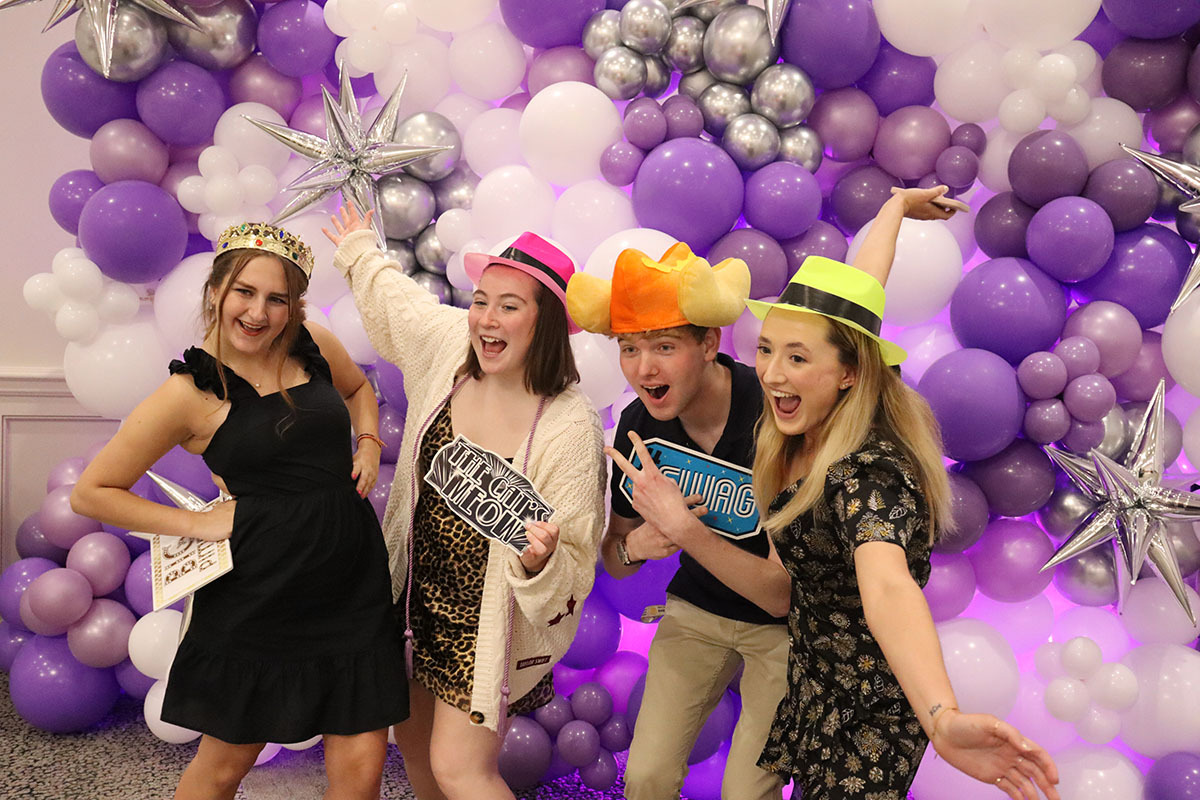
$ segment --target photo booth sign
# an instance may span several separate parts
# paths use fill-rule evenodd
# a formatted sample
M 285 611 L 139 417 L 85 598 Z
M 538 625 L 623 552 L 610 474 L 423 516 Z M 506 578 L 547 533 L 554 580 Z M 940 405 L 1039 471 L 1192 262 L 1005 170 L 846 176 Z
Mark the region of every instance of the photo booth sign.
M 716 533 L 730 539 L 742 539 L 755 535 L 760 528 L 758 509 L 753 497 L 751 471 L 739 466 L 660 438 L 651 438 L 644 443 L 654 462 L 665 476 L 679 485 L 684 496 L 701 494 L 708 512 L 699 519 Z M 632 480 L 626 475 L 619 484 L 622 494 L 632 502 Z M 640 457 L 634 452 L 629 459 L 634 466 L 641 468 Z
M 520 554 L 528 544 L 525 526 L 527 520 L 547 521 L 555 510 L 537 493 L 529 480 L 499 455 L 478 446 L 460 435 L 437 451 L 424 480 L 444 498 L 447 504 L 457 515 L 485 537 L 501 542 Z

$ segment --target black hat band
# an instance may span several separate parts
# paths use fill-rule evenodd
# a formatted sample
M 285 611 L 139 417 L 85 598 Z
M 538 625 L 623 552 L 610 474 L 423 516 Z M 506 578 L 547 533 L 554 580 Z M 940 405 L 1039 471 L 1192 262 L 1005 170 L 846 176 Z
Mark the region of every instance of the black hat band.
M 565 293 L 567 286 L 567 281 L 555 271 L 543 262 L 524 252 L 509 246 L 497 258 L 512 260 L 533 268 L 544 274 Z
M 779 297 L 779 303 L 803 307 L 819 313 L 853 322 L 875 336 L 879 336 L 882 322 L 881 318 L 865 307 L 837 295 L 803 284 L 791 282 Z

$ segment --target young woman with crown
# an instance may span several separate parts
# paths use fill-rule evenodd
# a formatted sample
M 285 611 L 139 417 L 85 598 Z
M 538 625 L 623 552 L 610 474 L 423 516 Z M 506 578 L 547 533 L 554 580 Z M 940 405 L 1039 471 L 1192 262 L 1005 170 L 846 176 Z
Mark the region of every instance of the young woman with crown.
M 508 714 L 535 709 L 554 697 L 551 668 L 572 644 L 584 600 L 591 588 L 604 517 L 603 438 L 598 416 L 581 390 L 567 334 L 578 330 L 565 311 L 565 289 L 575 266 L 564 252 L 534 233 L 524 233 L 499 254 L 467 253 L 464 265 L 476 288 L 468 311 L 443 305 L 386 259 L 367 220 L 352 208 L 343 209 L 326 235 L 339 246 L 333 262 L 347 278 L 368 335 L 380 354 L 403 370 L 408 405 L 405 432 L 384 525 L 392 569 L 393 589 L 409 646 L 412 717 L 394 729 L 409 778 L 418 798 L 513 798 L 498 769 L 498 754 Z M 423 479 L 435 454 L 458 435 L 512 462 L 555 511 L 549 521 L 526 523 L 529 544 L 520 554 L 477 533 Z
M 84 471 L 72 495 L 73 506 L 82 514 L 128 529 L 209 540 L 231 539 L 234 570 L 195 592 L 191 619 L 170 671 L 162 713 L 164 721 L 203 732 L 197 753 L 179 780 L 176 799 L 231 798 L 266 742 L 299 742 L 323 734 L 329 798 L 378 798 L 389 726 L 408 716 L 402 648 L 391 610 L 386 553 L 377 519 L 366 497 L 378 474 L 381 443 L 377 436 L 378 409 L 373 389 L 332 333 L 305 320 L 302 297 L 314 264 L 310 248 L 287 231 L 263 223 L 245 223 L 223 232 L 204 292 L 202 318 L 206 327 L 203 343 L 170 364 L 171 377 L 129 415 L 118 432 Z M 139 497 L 129 489 L 163 454 L 176 445 L 203 456 L 219 486 L 234 496 L 205 514 L 164 506 Z
M 965 773 L 995 785 L 1011 798 L 1058 797 L 1056 769 L 1046 752 L 996 716 L 960 712 L 944 666 L 937 634 L 921 589 L 930 574 L 929 554 L 936 535 L 951 524 L 950 498 L 937 426 L 929 407 L 893 368 L 905 358 L 904 350 L 879 336 L 886 283 L 902 218 L 945 219 L 952 213 L 935 204 L 946 188 L 898 190 L 880 210 L 852 266 L 821 257 L 808 257 L 775 303 L 747 302 L 763 323 L 755 362 L 767 409 L 761 417 L 753 472 L 755 491 L 773 541 L 770 559 L 753 558 L 706 529 L 688 510 L 678 488 L 655 468 L 639 439 L 633 442 L 646 468 L 639 470 L 610 447 L 609 454 L 634 483 L 633 505 L 643 517 L 656 519 L 664 534 L 738 592 L 774 615 L 787 613 L 792 643 L 788 661 L 788 688 L 758 764 L 795 780 L 806 800 L 904 800 L 929 741 L 938 755 Z

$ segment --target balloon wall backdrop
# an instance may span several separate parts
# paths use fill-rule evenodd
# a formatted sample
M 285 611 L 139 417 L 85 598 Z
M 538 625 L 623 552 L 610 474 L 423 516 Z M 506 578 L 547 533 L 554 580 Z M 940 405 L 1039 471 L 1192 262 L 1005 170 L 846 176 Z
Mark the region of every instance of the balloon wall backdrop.
M 404 424 L 403 376 L 374 353 L 321 230 L 342 189 L 378 210 L 380 241 L 404 270 L 446 303 L 466 304 L 471 290 L 462 259 L 530 229 L 562 243 L 584 271 L 607 278 L 622 248 L 661 253 L 676 238 L 713 260 L 734 256 L 750 264 L 753 297 L 773 298 L 808 254 L 851 259 L 891 187 L 944 184 L 973 209 L 947 222 L 903 222 L 883 331 L 909 351 L 902 375 L 927 398 L 943 429 L 958 528 L 937 544 L 927 595 L 961 707 L 1009 718 L 1057 755 L 1065 799 L 1199 797 L 1200 684 L 1195 477 L 1200 458 L 1200 269 L 1193 254 L 1200 218 L 1200 5 L 1169 0 L 607 0 L 226 0 L 170 6 L 180 18 L 118 0 L 115 26 L 97 25 L 80 12 L 75 37 L 47 59 L 40 84 L 48 112 L 69 132 L 90 139 L 89 164 L 75 164 L 49 188 L 49 213 L 64 232 L 61 252 L 25 280 L 25 300 L 54 318 L 69 388 L 86 408 L 119 419 L 164 378 L 167 359 L 199 340 L 198 311 L 213 240 L 230 222 L 279 216 L 316 251 L 307 313 L 339 335 L 378 391 L 385 464 L 371 500 L 382 514 Z M 144 699 L 147 725 L 167 742 L 195 737 L 158 719 L 179 613 L 150 610 L 143 541 L 71 513 L 67 498 L 90 453 L 54 468 L 41 509 L 18 530 L 19 560 L 0 574 L 0 656 L 18 713 L 45 731 L 81 731 L 101 720 L 122 691 Z M 596 589 L 580 609 L 580 635 L 555 674 L 558 697 L 531 717 L 515 719 L 501 750 L 501 772 L 515 788 L 568 776 L 596 790 L 614 785 L 640 705 L 651 627 L 639 622 L 643 607 L 661 602 L 675 564 L 667 560 L 618 583 L 598 570 Z M 583 333 L 573 338 L 585 390 L 610 426 L 634 397 L 618 369 L 613 341 Z M 739 700 L 735 681 L 695 743 L 685 795 L 716 799 Z M 927 758 L 912 790 L 919 800 L 994 798 L 997 792 Z M 155 469 L 198 494 L 215 492 L 202 461 L 174 450 Z M 758 324 L 749 313 L 723 333 L 725 351 L 752 361 Z M 402 164 L 364 161 L 356 147 L 375 141 L 407 145 L 415 157 Z M 334 164 L 342 184 L 314 184 L 308 171 L 316 163 Z M 147 480 L 134 491 L 165 501 Z

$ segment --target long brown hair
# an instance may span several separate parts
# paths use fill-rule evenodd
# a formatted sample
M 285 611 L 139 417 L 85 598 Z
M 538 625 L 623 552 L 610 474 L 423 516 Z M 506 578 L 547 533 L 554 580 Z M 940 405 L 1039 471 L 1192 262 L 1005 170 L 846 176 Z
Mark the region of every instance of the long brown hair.
M 536 395 L 550 397 L 556 396 L 580 378 L 569 340 L 566 310 L 559 298 L 540 282 L 535 281 L 537 288 L 536 300 L 537 312 L 530 346 L 525 358 L 524 383 L 527 390 Z M 468 347 L 467 354 L 457 373 L 477 380 L 482 377 L 483 371 L 473 347 Z
M 952 526 L 951 493 L 943 463 L 941 433 L 927 401 L 902 381 L 898 373 L 883 362 L 877 342 L 861 332 L 835 320 L 821 317 L 827 321 L 827 341 L 837 349 L 840 363 L 856 371 L 855 383 L 841 393 L 817 436 L 812 466 L 795 495 L 764 524 L 771 533 L 781 531 L 823 499 L 825 476 L 833 463 L 859 449 L 873 428 L 879 430 L 906 453 L 914 468 L 928 508 L 931 541 Z M 791 461 L 803 444 L 803 436 L 788 436 L 778 429 L 768 396 L 764 398 L 764 410 L 759 421 L 753 470 L 755 499 L 764 510 L 785 486 Z
M 224 363 L 224 343 L 220 325 L 220 311 L 234 283 L 249 262 L 259 256 L 274 258 L 282 265 L 287 289 L 288 319 L 283 330 L 269 346 L 271 352 L 284 352 L 285 358 L 280 358 L 275 378 L 280 386 L 280 393 L 287 404 L 294 408 L 294 404 L 283 382 L 283 369 L 287 354 L 291 351 L 305 318 L 302 296 L 308 285 L 308 278 L 294 265 L 279 256 L 259 250 L 242 248 L 224 251 L 216 256 L 205 286 L 205 300 L 202 313 L 206 339 L 215 333 L 215 356 L 219 376 L 224 394 L 228 397 L 228 386 Z

